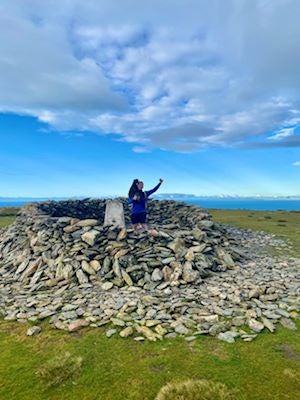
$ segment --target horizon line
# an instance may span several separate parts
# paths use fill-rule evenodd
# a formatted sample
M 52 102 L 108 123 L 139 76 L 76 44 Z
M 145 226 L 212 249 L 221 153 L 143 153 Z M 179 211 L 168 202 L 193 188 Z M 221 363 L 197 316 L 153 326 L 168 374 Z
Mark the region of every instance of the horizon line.
M 186 193 L 163 193 L 159 194 L 156 194 L 152 197 L 162 197 L 167 196 L 172 197 L 172 196 L 176 197 L 177 196 L 199 198 L 216 198 L 220 199 L 233 198 L 240 198 L 262 199 L 264 198 L 275 199 L 286 198 L 284 199 L 293 198 L 300 198 L 300 194 L 296 195 L 262 195 L 258 194 L 252 195 L 222 195 L 224 194 L 216 195 L 198 195 Z M 97 196 L 95 195 L 90 196 L 84 195 L 57 196 L 13 196 L 1 197 L 0 195 L 0 200 L 10 200 L 33 199 L 50 199 L 48 200 L 55 199 L 70 199 L 74 198 L 76 199 L 93 198 L 128 197 L 121 194 L 106 194 Z

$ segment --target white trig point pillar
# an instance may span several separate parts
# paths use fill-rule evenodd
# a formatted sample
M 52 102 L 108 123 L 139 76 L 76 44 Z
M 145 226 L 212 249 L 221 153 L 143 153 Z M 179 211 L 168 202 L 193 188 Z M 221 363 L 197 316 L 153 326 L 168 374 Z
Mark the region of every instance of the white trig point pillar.
M 125 228 L 125 221 L 123 205 L 120 201 L 114 200 L 107 200 L 106 203 L 104 226 L 111 225 L 121 228 Z

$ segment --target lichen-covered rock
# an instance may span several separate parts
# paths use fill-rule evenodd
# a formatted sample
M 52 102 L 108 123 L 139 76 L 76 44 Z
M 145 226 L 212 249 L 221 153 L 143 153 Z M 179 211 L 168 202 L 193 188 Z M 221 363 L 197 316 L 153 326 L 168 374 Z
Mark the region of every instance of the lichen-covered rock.
M 132 327 L 130 326 L 125 328 L 120 332 L 120 336 L 124 338 L 128 337 L 132 335 L 134 331 Z
M 81 267 L 83 271 L 90 275 L 95 275 L 96 273 L 95 269 L 92 267 L 91 266 L 87 261 L 83 260 L 81 264 Z
M 250 319 L 248 322 L 248 325 L 251 330 L 257 332 L 259 332 L 263 330 L 265 326 L 264 325 L 264 324 L 259 321 L 258 321 L 254 319 Z
M 34 326 L 30 327 L 27 331 L 27 336 L 32 336 L 37 334 L 41 332 L 41 328 L 38 326 Z
M 198 278 L 200 272 L 193 270 L 192 263 L 188 261 L 186 261 L 183 266 L 183 270 L 182 275 L 183 280 L 188 283 L 193 282 Z
M 86 320 L 82 319 L 78 319 L 71 323 L 68 327 L 69 332 L 74 332 L 79 330 L 83 328 L 83 327 L 87 327 L 89 324 L 90 323 Z
M 96 239 L 99 235 L 99 231 L 95 230 L 91 230 L 86 232 L 81 236 L 81 237 L 83 241 L 87 243 L 91 246 L 95 245 Z
M 83 284 L 88 282 L 89 281 L 87 275 L 80 269 L 76 272 L 76 276 L 78 280 L 79 284 Z

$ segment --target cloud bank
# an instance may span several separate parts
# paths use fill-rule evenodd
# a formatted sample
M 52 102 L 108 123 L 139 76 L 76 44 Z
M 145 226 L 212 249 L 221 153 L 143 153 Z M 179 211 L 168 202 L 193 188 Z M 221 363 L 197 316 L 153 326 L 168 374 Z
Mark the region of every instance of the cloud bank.
M 86 130 L 101 134 L 118 134 L 120 139 L 132 143 L 134 152 L 145 152 L 155 148 L 187 152 L 209 147 L 224 146 L 247 148 L 262 147 L 300 147 L 300 138 L 297 128 L 300 123 L 300 26 L 298 22 L 300 4 L 299 0 L 226 0 L 213 0 L 209 3 L 204 0 L 174 0 L 143 2 L 136 0 L 83 2 L 78 0 L 68 1 L 11 0 L 0 4 L 0 112 L 34 116 L 56 130 Z

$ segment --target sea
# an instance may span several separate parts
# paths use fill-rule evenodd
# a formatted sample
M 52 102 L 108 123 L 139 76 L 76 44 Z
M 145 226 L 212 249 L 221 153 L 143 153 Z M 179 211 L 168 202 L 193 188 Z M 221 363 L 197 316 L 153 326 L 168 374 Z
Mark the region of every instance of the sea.
M 210 209 L 210 208 L 217 209 L 246 210 L 265 211 L 275 211 L 279 210 L 290 211 L 300 211 L 300 200 L 288 199 L 248 199 L 189 199 L 184 202 L 196 205 L 200 207 Z
M 294 199 L 232 199 L 224 198 L 226 199 L 215 198 L 203 199 L 185 198 L 184 200 L 180 199 L 176 199 L 179 201 L 183 201 L 189 204 L 193 204 L 203 208 L 224 209 L 232 209 L 267 211 L 274 211 L 278 210 L 293 211 L 300 211 L 300 200 Z M 17 200 L 0 200 L 0 207 L 20 207 L 29 202 L 35 201 L 33 199 L 23 200 Z

